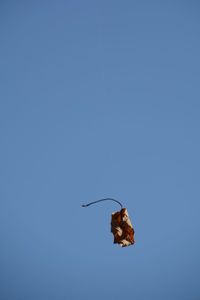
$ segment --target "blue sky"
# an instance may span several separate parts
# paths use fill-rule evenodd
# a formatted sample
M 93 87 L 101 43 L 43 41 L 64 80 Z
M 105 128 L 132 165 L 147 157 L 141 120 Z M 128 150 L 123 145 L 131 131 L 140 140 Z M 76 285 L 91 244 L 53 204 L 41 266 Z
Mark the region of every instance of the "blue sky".
M 126 297 L 137 300 L 150 299 L 198 300 L 200 296 L 199 278 L 200 274 L 200 243 L 199 238 L 200 220 L 199 216 L 200 148 L 199 132 L 200 126 L 200 89 L 199 85 L 200 73 L 200 6 L 198 1 L 51 1 L 0 1 L 0 130 L 1 142 L 0 177 L 1 181 L 0 194 L 0 295 L 2 300 L 122 299 Z M 81 209 L 81 204 L 97 200 L 105 197 L 112 197 L 121 201 L 128 211 L 135 230 L 136 245 L 125 248 L 114 245 L 110 227 L 111 213 L 119 209 L 116 203 L 107 202 Z

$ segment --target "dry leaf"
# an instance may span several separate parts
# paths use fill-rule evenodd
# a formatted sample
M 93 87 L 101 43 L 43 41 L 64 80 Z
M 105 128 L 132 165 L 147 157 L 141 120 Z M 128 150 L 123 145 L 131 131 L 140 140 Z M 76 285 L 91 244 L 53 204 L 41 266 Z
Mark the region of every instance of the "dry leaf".
M 135 233 L 129 218 L 128 212 L 127 212 L 126 208 L 122 208 L 119 212 L 114 212 L 112 213 L 111 226 L 111 232 L 113 233 L 114 237 L 114 243 L 118 243 L 119 245 L 123 247 L 128 246 L 135 243 L 134 239 L 134 235 Z

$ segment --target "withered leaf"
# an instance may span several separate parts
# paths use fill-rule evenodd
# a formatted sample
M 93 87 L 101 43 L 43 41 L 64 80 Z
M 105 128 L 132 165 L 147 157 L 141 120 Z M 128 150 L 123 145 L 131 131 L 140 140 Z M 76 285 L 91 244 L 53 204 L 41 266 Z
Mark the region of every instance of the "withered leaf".
M 114 243 L 118 243 L 121 247 L 123 247 L 131 245 L 135 243 L 134 239 L 134 235 L 135 233 L 133 228 L 127 211 L 126 208 L 122 208 L 120 211 L 112 213 L 111 226 L 111 232 L 113 233 L 114 237 Z

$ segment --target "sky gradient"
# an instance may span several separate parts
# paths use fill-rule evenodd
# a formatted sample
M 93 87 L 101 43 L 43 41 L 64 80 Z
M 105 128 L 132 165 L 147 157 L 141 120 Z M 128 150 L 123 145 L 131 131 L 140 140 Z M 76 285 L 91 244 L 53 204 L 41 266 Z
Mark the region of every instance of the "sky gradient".
M 200 242 L 199 238 L 200 226 L 200 157 L 200 56 L 200 5 L 198 1 L 79 1 L 0 1 L 0 180 L 0 299 L 5 300 L 98 300 L 102 299 L 169 300 L 200 300 Z M 115 203 L 105 202 L 84 209 L 80 205 L 106 197 L 116 198 L 126 207 L 135 230 L 136 245 L 125 248 L 113 244 L 113 237 L 110 231 L 111 213 L 121 208 Z

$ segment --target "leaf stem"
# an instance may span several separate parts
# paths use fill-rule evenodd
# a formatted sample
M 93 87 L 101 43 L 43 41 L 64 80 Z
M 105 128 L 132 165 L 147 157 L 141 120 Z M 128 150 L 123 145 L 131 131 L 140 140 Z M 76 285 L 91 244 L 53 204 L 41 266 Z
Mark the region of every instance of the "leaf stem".
M 112 198 L 103 198 L 105 199 L 101 199 L 87 204 L 83 204 L 82 207 L 87 207 L 93 204 L 104 201 L 110 200 L 118 203 L 121 207 L 121 210 L 123 208 L 122 204 L 117 200 Z

